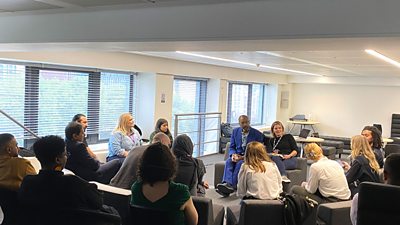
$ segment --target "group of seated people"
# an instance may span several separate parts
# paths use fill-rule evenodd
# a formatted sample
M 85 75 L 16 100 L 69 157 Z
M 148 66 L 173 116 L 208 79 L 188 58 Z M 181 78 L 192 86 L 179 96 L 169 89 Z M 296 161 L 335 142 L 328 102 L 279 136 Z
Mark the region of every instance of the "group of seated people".
M 134 127 L 133 117 L 128 113 L 120 115 L 119 121 L 109 140 L 109 153 L 105 163 L 99 161 L 96 155 L 89 147 L 86 142 L 85 133 L 88 123 L 86 116 L 78 113 L 65 128 L 65 140 L 58 136 L 51 135 L 42 137 L 35 142 L 32 148 L 41 165 L 41 169 L 37 175 L 30 161 L 18 156 L 19 148 L 13 135 L 6 133 L 0 134 L 0 188 L 17 191 L 20 205 L 26 207 L 51 207 L 55 204 L 60 204 L 64 207 L 83 208 L 113 212 L 110 208 L 103 205 L 102 196 L 95 185 L 87 181 L 95 181 L 121 188 L 132 190 L 132 204 L 144 206 L 149 206 L 161 209 L 168 209 L 179 222 L 178 224 L 197 224 L 197 213 L 190 196 L 204 196 L 208 183 L 202 179 L 206 171 L 202 161 L 192 157 L 194 146 L 189 136 L 185 135 L 178 135 L 174 141 L 168 127 L 168 122 L 164 119 L 159 119 L 156 124 L 156 130 L 150 135 L 151 145 L 140 145 L 140 134 Z M 70 170 L 73 174 L 64 175 L 65 169 Z
M 216 191 L 225 197 L 236 191 L 238 196 L 244 199 L 277 199 L 283 191 L 282 182 L 290 182 L 286 175 L 286 170 L 295 169 L 298 156 L 298 148 L 294 137 L 290 134 L 285 134 L 283 124 L 279 121 L 275 121 L 271 126 L 272 137 L 266 139 L 262 133 L 251 127 L 247 116 L 243 115 L 238 118 L 240 127 L 233 129 L 229 150 L 229 157 L 226 161 L 223 178 L 223 182 L 216 186 Z M 310 167 L 308 179 L 300 185 L 293 185 L 291 193 L 310 198 L 319 203 L 343 201 L 352 199 L 353 196 L 357 196 L 359 184 L 366 181 L 373 182 L 380 182 L 380 170 L 384 164 L 381 133 L 375 126 L 365 126 L 360 135 L 356 135 L 351 138 L 351 148 L 350 163 L 339 160 L 332 160 L 323 155 L 323 150 L 317 143 L 311 143 L 305 146 L 305 157 L 313 162 Z M 395 155 L 391 157 L 400 157 Z

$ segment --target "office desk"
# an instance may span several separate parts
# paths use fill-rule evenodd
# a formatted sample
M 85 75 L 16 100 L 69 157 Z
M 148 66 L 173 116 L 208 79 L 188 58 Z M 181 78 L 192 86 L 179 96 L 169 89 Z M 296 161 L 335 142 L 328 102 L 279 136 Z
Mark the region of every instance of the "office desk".
M 312 129 L 314 133 L 315 131 L 313 124 L 314 125 L 318 124 L 321 122 L 313 121 L 302 121 L 290 120 L 286 122 L 290 123 L 294 125 L 290 128 L 289 133 L 291 133 L 291 132 L 296 125 L 300 125 L 300 130 L 305 128 L 306 126 L 310 126 Z
M 308 143 L 320 143 L 324 141 L 325 140 L 321 138 L 313 137 L 301 138 L 297 136 L 294 136 L 295 141 L 299 143 L 301 143 L 301 150 L 300 157 L 303 157 L 304 145 Z

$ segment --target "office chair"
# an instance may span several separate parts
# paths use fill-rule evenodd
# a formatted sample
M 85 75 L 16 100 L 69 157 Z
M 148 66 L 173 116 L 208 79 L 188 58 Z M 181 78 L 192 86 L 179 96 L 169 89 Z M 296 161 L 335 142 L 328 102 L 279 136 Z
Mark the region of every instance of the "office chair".
M 169 225 L 173 225 L 174 223 L 173 218 L 170 216 L 168 211 L 164 210 L 157 209 L 141 206 L 135 205 L 131 205 L 130 207 L 131 223 L 133 225 L 153 225 L 158 224 Z
M 18 209 L 17 198 L 17 192 L 3 188 L 0 188 L 0 205 L 2 209 L 4 217 L 3 220 L 2 225 L 15 224 L 15 223 L 17 216 Z

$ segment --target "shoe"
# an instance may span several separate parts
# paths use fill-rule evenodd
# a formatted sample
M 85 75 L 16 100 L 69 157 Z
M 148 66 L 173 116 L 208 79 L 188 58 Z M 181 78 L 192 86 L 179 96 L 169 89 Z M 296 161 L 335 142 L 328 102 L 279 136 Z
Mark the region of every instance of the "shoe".
M 281 179 L 282 177 L 282 182 L 286 183 L 290 183 L 292 181 L 286 176 L 282 176 Z
M 227 183 L 221 183 L 223 184 L 218 184 L 217 187 L 218 191 L 223 193 L 229 195 L 234 192 L 234 189 Z
M 224 193 L 219 190 L 220 189 L 215 189 L 215 191 L 219 194 L 224 197 L 227 197 L 231 194 Z

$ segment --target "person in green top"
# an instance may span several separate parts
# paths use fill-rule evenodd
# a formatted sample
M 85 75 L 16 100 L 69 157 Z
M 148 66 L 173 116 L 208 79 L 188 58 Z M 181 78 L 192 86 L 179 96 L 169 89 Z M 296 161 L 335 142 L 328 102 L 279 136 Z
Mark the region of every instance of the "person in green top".
M 173 142 L 173 138 L 171 133 L 169 129 L 168 122 L 166 119 L 161 118 L 157 120 L 156 124 L 155 129 L 151 134 L 149 140 L 151 144 L 154 137 L 157 133 L 161 132 L 165 134 L 169 137 L 171 143 L 170 148 Z
M 148 147 L 143 154 L 139 167 L 138 174 L 138 179 L 132 186 L 131 204 L 141 206 L 168 211 L 170 215 L 169 217 L 173 219 L 175 225 L 196 225 L 198 221 L 198 215 L 189 192 L 188 186 L 178 183 L 173 182 L 172 180 L 177 170 L 176 160 L 169 148 L 161 143 L 155 143 L 148 146 Z

